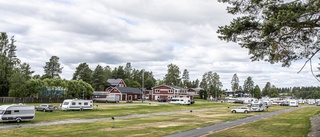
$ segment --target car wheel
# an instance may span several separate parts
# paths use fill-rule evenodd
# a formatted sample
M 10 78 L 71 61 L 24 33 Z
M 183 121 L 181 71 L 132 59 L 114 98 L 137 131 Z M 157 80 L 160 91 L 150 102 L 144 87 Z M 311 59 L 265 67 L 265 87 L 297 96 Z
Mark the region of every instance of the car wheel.
M 233 109 L 232 113 L 236 113 L 235 109 L 234 111 Z
M 46 112 L 46 109 L 43 109 L 43 112 Z
M 247 109 L 246 111 L 245 109 L 244 113 L 248 113 Z

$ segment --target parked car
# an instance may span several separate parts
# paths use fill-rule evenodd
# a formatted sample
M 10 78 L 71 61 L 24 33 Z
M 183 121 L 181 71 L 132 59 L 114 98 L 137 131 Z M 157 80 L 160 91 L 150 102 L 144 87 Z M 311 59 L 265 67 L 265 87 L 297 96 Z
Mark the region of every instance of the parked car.
M 238 113 L 238 112 L 242 113 L 246 113 L 250 112 L 250 108 L 248 107 L 238 107 L 240 108 L 233 109 L 232 108 L 231 113 Z
M 234 103 L 244 104 L 243 103 L 245 102 L 242 100 L 235 100 Z
M 35 107 L 35 110 L 40 111 L 47 112 L 47 111 L 51 112 L 55 109 L 54 108 L 52 104 L 40 104 L 40 105 Z
M 157 101 L 160 102 L 165 102 L 168 101 L 164 98 L 158 98 Z

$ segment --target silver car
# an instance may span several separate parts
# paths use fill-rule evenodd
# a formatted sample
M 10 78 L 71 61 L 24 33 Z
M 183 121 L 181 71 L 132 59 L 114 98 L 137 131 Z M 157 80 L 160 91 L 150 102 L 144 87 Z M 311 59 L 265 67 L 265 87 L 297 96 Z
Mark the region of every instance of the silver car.
M 233 109 L 232 108 L 231 113 L 238 113 L 238 112 L 242 113 L 246 113 L 250 112 L 250 108 L 248 107 L 238 107 L 240 108 Z

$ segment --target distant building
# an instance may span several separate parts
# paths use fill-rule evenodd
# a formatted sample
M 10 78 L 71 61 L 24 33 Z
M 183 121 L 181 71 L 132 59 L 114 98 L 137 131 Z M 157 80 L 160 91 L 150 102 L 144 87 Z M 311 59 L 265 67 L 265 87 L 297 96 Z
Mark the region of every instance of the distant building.
M 108 79 L 107 81 L 108 85 L 107 83 L 106 87 L 112 86 L 113 87 L 127 87 L 125 83 L 122 79 Z

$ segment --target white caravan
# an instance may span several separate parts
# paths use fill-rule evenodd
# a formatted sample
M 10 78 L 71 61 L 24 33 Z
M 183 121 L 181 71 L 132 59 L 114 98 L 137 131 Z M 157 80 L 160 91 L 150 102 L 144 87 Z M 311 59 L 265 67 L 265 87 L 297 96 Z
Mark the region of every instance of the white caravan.
M 299 101 L 297 100 L 290 100 L 289 102 L 289 106 L 298 107 L 298 105 Z
M 18 122 L 25 121 L 29 121 L 34 119 L 35 115 L 35 108 L 34 106 L 30 106 L 22 104 L 12 104 L 10 105 L 1 105 L 0 108 L 0 122 L 5 122 L 14 121 Z
M 264 111 L 266 108 L 265 103 L 259 100 L 255 100 L 257 101 L 253 101 L 251 105 L 251 111 Z
M 170 101 L 171 104 L 183 104 L 190 105 L 191 103 L 191 102 L 190 98 L 172 98 Z
M 64 99 L 62 106 L 61 104 L 61 109 L 64 110 L 89 110 L 93 109 L 93 101 L 91 100 L 74 99 L 66 99 L 65 101 Z

